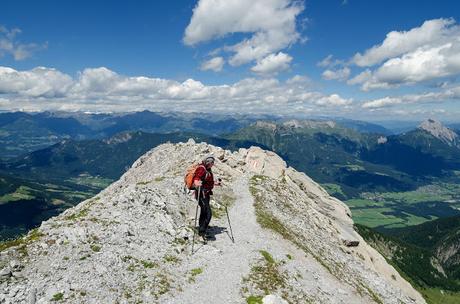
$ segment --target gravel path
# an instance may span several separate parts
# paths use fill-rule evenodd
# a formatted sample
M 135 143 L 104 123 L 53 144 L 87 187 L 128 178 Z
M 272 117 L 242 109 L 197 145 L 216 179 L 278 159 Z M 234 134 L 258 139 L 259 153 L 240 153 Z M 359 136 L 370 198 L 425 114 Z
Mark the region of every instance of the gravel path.
M 163 301 L 165 303 L 247 303 L 240 293 L 242 286 L 242 278 L 248 275 L 252 265 L 256 260 L 261 258 L 260 250 L 266 250 L 277 260 L 286 260 L 287 253 L 293 257 L 284 267 L 302 274 L 302 279 L 299 283 L 302 289 L 315 298 L 315 302 L 334 303 L 366 303 L 349 288 L 340 283 L 310 256 L 293 245 L 289 242 L 267 230 L 262 229 L 256 221 L 255 211 L 253 205 L 253 198 L 248 189 L 248 176 L 242 176 L 232 185 L 236 195 L 236 202 L 229 211 L 235 242 L 232 243 L 226 215 L 216 221 L 214 217 L 211 223 L 215 231 L 222 230 L 206 246 L 201 243 L 195 243 L 195 251 L 183 265 L 191 269 L 201 268 L 203 272 L 195 277 L 195 281 L 185 287 L 183 292 L 178 294 L 173 298 Z

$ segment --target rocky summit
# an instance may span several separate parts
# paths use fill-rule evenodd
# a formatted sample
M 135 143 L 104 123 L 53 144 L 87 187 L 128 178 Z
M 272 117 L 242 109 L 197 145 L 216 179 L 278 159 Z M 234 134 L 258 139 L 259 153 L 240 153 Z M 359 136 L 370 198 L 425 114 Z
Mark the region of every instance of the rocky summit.
M 328 195 L 325 190 L 307 176 L 291 168 L 276 154 L 254 147 L 233 152 L 203 143 L 198 144 L 190 140 L 186 143 L 160 145 L 139 158 L 119 180 L 94 197 L 45 222 L 22 239 L 2 244 L 0 259 L 0 303 L 284 303 L 424 303 L 423 298 L 371 247 L 354 231 L 350 211 L 344 203 Z M 193 228 L 197 204 L 191 195 L 183 191 L 183 177 L 187 167 L 212 153 L 217 159 L 213 170 L 216 178 L 222 178 L 222 186 L 216 186 L 212 200 L 213 216 L 210 229 L 211 237 L 207 244 L 194 235 Z
M 417 127 L 420 129 L 424 130 L 440 140 L 448 144 L 453 144 L 455 145 L 459 143 L 458 140 L 458 136 L 455 132 L 448 128 L 444 126 L 438 121 L 432 119 L 428 119 L 424 121 Z

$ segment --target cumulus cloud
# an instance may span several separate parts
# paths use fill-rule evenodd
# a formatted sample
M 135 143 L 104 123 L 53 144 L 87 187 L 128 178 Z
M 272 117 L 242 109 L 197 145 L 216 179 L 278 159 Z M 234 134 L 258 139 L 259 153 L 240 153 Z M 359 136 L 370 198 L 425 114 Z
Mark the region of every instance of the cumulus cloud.
M 73 82 L 71 77 L 54 69 L 38 67 L 28 71 L 22 71 L 22 72 L 6 67 L 0 67 L 0 94 L 15 94 L 33 97 L 51 97 L 64 96 L 72 84 Z
M 256 65 L 251 68 L 253 72 L 261 74 L 276 74 L 281 71 L 289 69 L 290 63 L 293 58 L 287 54 L 281 52 L 277 53 L 279 54 L 271 54 L 264 58 L 258 61 Z
M 348 67 L 344 67 L 344 68 L 336 70 L 325 70 L 322 74 L 323 79 L 328 80 L 336 80 L 343 81 L 347 80 L 351 73 L 351 71 Z
M 445 39 L 451 40 L 452 35 L 458 35 L 458 26 L 455 26 L 455 20 L 451 19 L 440 19 L 427 20 L 419 27 L 414 28 L 408 31 L 393 31 L 387 34 L 386 39 L 379 45 L 374 46 L 363 53 L 365 54 L 357 53 L 353 58 L 353 62 L 357 65 L 363 67 L 372 66 L 385 60 L 391 58 L 413 51 L 420 47 L 430 45 L 436 45 L 440 43 L 444 43 Z
M 191 20 L 185 31 L 183 40 L 186 45 L 193 46 L 203 42 L 237 33 L 249 34 L 250 36 L 235 44 L 222 48 L 231 54 L 229 64 L 233 66 L 237 66 L 261 59 L 279 51 L 298 41 L 300 36 L 296 29 L 296 17 L 305 9 L 300 1 L 288 0 L 255 0 L 251 1 L 239 0 L 228 1 L 224 0 L 200 0 L 194 9 Z
M 21 30 L 17 28 L 14 28 L 10 30 L 3 26 L 0 26 L 0 58 L 6 54 L 12 55 L 15 60 L 20 61 L 32 56 L 35 51 L 41 50 L 47 47 L 46 43 L 41 45 L 34 43 L 21 43 L 17 41 L 16 36 L 21 33 Z
M 382 98 L 367 101 L 362 104 L 362 108 L 374 109 L 387 107 L 404 104 L 427 103 L 436 103 L 443 102 L 447 100 L 456 100 L 460 99 L 460 86 L 450 88 L 437 92 L 429 92 L 418 94 L 409 94 L 401 96 L 389 97 L 389 96 Z
M 337 94 L 331 94 L 333 95 L 325 96 L 320 98 L 315 102 L 317 105 L 334 106 L 344 106 L 351 105 L 353 101 L 351 100 L 353 99 L 345 99 L 341 97 Z
M 209 70 L 211 70 L 215 72 L 219 72 L 221 71 L 223 67 L 225 62 L 223 57 L 215 57 L 202 63 L 200 69 L 204 71 Z
M 360 84 L 362 90 L 385 89 L 398 87 L 402 85 L 412 85 L 422 83 L 427 83 L 434 80 L 460 75 L 460 26 L 452 19 L 435 19 L 426 21 L 420 26 L 407 31 L 395 31 L 388 33 L 385 39 L 381 44 L 374 46 L 363 53 L 357 53 L 348 63 L 367 68 L 347 82 L 351 85 Z M 321 64 L 326 64 L 332 61 L 332 57 L 326 57 Z
M 309 80 L 304 76 L 296 76 L 283 82 L 273 78 L 256 79 L 248 78 L 229 85 L 206 85 L 199 81 L 191 79 L 181 82 L 173 80 L 140 76 L 134 77 L 123 76 L 104 67 L 85 69 L 74 78 L 56 70 L 42 67 L 26 71 L 18 71 L 5 67 L 0 67 L 0 108 L 4 110 L 24 109 L 29 110 L 44 110 L 89 111 L 108 112 L 141 110 L 146 109 L 157 111 L 197 111 L 231 113 L 277 113 L 281 114 L 320 113 L 336 113 L 336 109 L 348 106 L 353 102 L 336 94 L 327 95 L 309 89 Z
M 342 60 L 336 59 L 334 59 L 333 55 L 330 54 L 321 61 L 317 63 L 317 66 L 322 67 L 334 67 L 339 65 L 343 65 L 346 63 Z

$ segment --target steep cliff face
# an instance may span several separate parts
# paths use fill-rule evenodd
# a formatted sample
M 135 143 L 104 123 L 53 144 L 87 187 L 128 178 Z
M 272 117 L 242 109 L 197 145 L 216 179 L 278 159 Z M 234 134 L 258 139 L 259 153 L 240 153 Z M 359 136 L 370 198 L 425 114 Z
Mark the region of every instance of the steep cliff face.
M 442 141 L 450 145 L 458 146 L 459 145 L 459 141 L 458 136 L 454 131 L 444 126 L 439 122 L 432 119 L 430 119 L 423 121 L 418 127 L 418 128 L 423 130 Z
M 349 209 L 341 202 L 329 196 L 323 189 L 304 174 L 287 167 L 284 161 L 275 154 L 257 148 L 243 149 L 234 153 L 203 143 L 197 144 L 191 141 L 186 143 L 162 145 L 145 154 L 116 182 L 93 198 L 43 223 L 41 227 L 2 251 L 0 258 L 0 303 L 46 303 L 63 300 L 69 303 L 247 303 L 341 303 L 425 303 L 420 295 L 374 250 L 354 231 Z M 189 194 L 182 192 L 183 176 L 187 166 L 213 153 L 218 159 L 213 170 L 216 176 L 223 179 L 223 186 L 216 187 L 212 203 L 214 215 L 210 231 L 213 237 L 206 245 L 193 236 L 193 224 L 197 205 Z M 225 210 L 228 206 L 228 218 Z

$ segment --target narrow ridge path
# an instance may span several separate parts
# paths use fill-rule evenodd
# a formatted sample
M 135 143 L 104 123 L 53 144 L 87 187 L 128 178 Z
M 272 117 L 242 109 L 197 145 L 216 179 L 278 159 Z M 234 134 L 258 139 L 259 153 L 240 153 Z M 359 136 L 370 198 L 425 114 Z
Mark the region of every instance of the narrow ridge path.
M 285 259 L 288 252 L 293 258 L 293 267 L 303 275 L 305 288 L 310 295 L 323 294 L 318 298 L 325 298 L 340 293 L 344 302 L 332 300 L 326 303 L 366 303 L 355 295 L 354 291 L 340 283 L 315 260 L 311 257 L 306 256 L 304 252 L 289 242 L 267 230 L 261 228 L 257 222 L 253 202 L 253 198 L 249 191 L 249 176 L 243 175 L 234 182 L 233 187 L 236 198 L 234 205 L 228 210 L 234 234 L 235 244 L 230 240 L 230 229 L 215 235 L 215 240 L 210 240 L 205 246 L 200 242 L 195 243 L 194 253 L 184 260 L 183 264 L 188 270 L 199 268 L 204 271 L 200 274 L 195 276 L 195 280 L 183 288 L 183 292 L 165 300 L 161 303 L 206 304 L 247 303 L 241 296 L 242 279 L 249 274 L 253 263 L 262 257 L 259 250 L 267 250 L 276 260 Z M 228 228 L 228 223 L 226 215 L 219 219 L 212 218 L 211 226 L 222 228 Z

